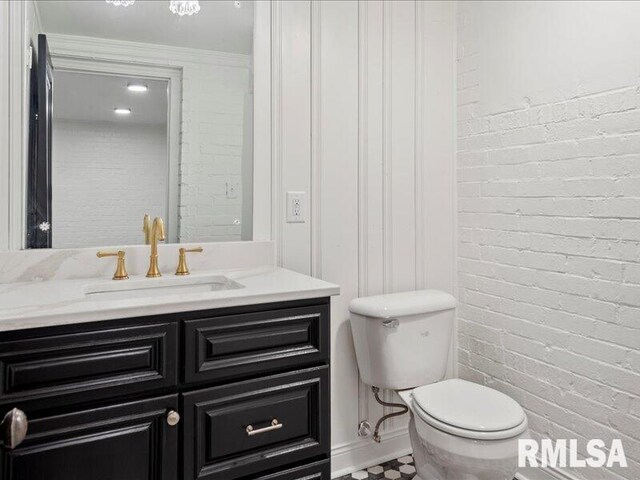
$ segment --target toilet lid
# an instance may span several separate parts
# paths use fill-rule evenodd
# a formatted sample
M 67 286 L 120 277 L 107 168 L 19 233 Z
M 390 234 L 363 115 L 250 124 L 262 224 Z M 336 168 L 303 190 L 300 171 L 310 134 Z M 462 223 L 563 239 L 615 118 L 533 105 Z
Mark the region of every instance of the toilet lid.
M 414 405 L 424 412 L 429 417 L 458 429 L 479 432 L 497 432 L 512 429 L 521 425 L 526 419 L 525 413 L 519 404 L 507 395 L 487 387 L 460 379 L 450 379 L 414 389 L 412 393 Z

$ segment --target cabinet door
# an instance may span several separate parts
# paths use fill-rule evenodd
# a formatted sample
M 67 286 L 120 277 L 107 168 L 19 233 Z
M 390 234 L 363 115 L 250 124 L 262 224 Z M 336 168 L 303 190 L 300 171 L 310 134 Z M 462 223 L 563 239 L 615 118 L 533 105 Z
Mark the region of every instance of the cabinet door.
M 322 366 L 183 394 L 184 432 L 183 452 L 185 480 L 231 480 L 281 468 L 287 465 L 322 456 L 328 455 L 330 446 L 329 429 L 329 411 L 328 366 Z
M 167 413 L 178 408 L 177 394 L 163 397 L 41 418 L 29 419 L 27 437 L 13 451 L 2 444 L 1 466 L 2 480 L 177 480 L 177 450 L 178 426 L 170 426 L 167 421 Z

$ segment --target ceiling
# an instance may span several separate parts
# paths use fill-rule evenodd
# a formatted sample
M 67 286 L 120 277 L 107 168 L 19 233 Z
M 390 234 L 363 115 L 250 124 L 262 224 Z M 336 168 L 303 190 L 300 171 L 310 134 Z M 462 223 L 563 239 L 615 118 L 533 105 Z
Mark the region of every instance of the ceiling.
M 234 1 L 226 0 L 200 0 L 201 9 L 199 13 L 191 16 L 180 17 L 169 10 L 169 0 L 137 0 L 133 5 L 126 7 L 111 5 L 102 0 L 38 0 L 37 4 L 41 19 L 44 33 L 53 33 L 86 36 L 210 50 L 232 53 L 251 54 L 252 48 L 254 9 L 253 2 L 241 0 L 240 8 L 234 7 Z
M 167 119 L 167 81 L 143 79 L 110 75 L 80 73 L 74 72 L 56 71 L 54 78 L 53 115 L 54 119 L 102 122 L 115 122 L 129 124 L 166 125 Z M 144 83 L 149 87 L 148 91 L 138 93 L 129 91 L 126 86 L 131 83 Z M 120 115 L 113 113 L 116 107 L 131 108 L 131 115 Z

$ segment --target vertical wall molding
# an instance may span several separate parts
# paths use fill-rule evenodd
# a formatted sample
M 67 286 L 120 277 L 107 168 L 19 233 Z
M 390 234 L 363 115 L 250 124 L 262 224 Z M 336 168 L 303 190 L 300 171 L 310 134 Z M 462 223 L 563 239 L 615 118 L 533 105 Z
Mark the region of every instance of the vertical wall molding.
M 392 198 L 393 194 L 392 181 L 393 161 L 392 128 L 392 104 L 393 100 L 392 91 L 392 27 L 393 1 L 385 0 L 383 4 L 383 134 L 382 138 L 383 144 L 383 183 L 382 187 L 383 197 L 383 293 L 390 293 L 394 291 L 393 272 L 394 268 L 393 261 L 393 237 Z M 392 402 L 393 398 L 393 392 L 389 390 L 383 390 L 382 395 L 383 401 Z M 389 430 L 393 425 L 393 418 L 383 425 L 383 431 Z M 383 415 L 391 414 L 391 409 L 383 406 Z
M 311 2 L 311 171 L 310 213 L 311 231 L 311 275 L 322 279 L 322 248 L 320 228 L 322 223 L 321 210 L 322 181 L 321 174 L 322 169 L 321 160 L 322 131 L 320 127 L 322 118 L 321 103 L 321 1 L 317 0 Z
M 415 288 L 419 290 L 425 288 L 426 284 L 425 273 L 427 269 L 425 249 L 426 249 L 424 206 L 425 201 L 424 188 L 424 138 L 423 134 L 424 126 L 424 98 L 423 91 L 426 77 L 423 70 L 425 66 L 423 41 L 424 29 L 424 5 L 423 1 L 416 1 L 415 6 L 415 100 L 414 112 L 415 118 L 414 141 L 415 215 Z
M 26 2 L 9 2 L 8 9 L 8 51 L 9 67 L 8 82 L 9 92 L 8 105 L 9 109 L 8 142 L 8 181 L 7 185 L 8 201 L 8 250 L 18 250 L 24 248 L 25 206 L 26 167 L 28 138 L 25 134 L 28 129 L 28 104 L 26 94 L 26 86 L 28 79 L 25 59 L 28 46 L 25 24 L 26 18 Z
M 359 93 L 358 104 L 358 199 L 359 243 L 358 248 L 359 252 L 358 267 L 358 296 L 366 296 L 370 294 L 368 276 L 369 252 L 368 199 L 369 195 L 368 184 L 368 101 L 368 50 L 369 46 L 368 37 L 368 2 L 358 2 L 358 39 L 359 43 L 358 60 Z M 369 388 L 359 377 L 358 386 L 358 405 L 359 421 L 369 420 L 369 403 L 370 399 Z
M 283 209 L 284 199 L 282 169 L 282 84 L 282 30 L 281 1 L 274 1 L 271 8 L 272 28 L 271 32 L 272 58 L 272 71 L 271 75 L 272 91 L 272 175 L 271 179 L 272 185 L 272 229 L 271 236 L 274 243 L 274 249 L 276 265 L 282 266 L 282 251 L 284 238 L 283 231 Z
M 9 2 L 0 2 L 0 75 L 3 75 L 0 79 L 0 251 L 9 249 L 9 160 L 10 156 L 9 139 L 9 127 L 10 123 L 9 110 L 9 100 L 10 96 L 9 83 L 10 68 L 9 29 L 10 25 L 9 20 Z
M 392 231 L 393 227 L 392 214 L 392 141 L 392 117 L 391 113 L 392 99 L 392 77 L 391 73 L 392 55 L 392 43 L 391 18 L 393 6 L 393 2 L 385 0 L 383 4 L 383 138 L 383 182 L 382 186 L 383 198 L 383 293 L 389 293 L 393 291 L 393 276 Z

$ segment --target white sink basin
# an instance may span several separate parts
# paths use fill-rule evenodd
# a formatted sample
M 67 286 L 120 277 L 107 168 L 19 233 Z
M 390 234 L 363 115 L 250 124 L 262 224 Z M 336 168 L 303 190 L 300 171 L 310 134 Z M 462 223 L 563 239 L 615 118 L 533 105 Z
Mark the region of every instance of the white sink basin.
M 119 299 L 145 298 L 172 295 L 186 295 L 194 293 L 203 293 L 244 288 L 244 286 L 222 275 L 187 277 L 169 277 L 132 279 L 121 281 L 104 282 L 87 286 L 84 292 L 86 296 L 90 296 L 95 299 L 107 299 L 111 300 Z

